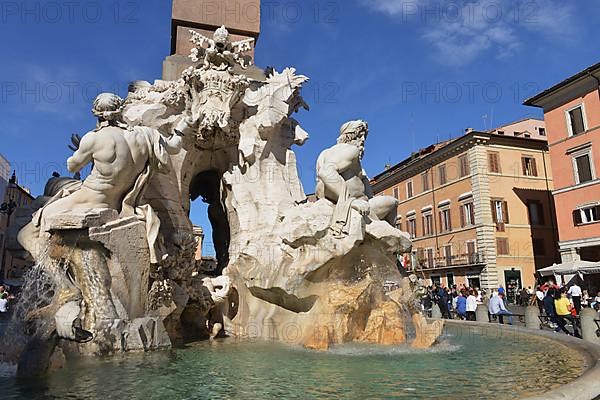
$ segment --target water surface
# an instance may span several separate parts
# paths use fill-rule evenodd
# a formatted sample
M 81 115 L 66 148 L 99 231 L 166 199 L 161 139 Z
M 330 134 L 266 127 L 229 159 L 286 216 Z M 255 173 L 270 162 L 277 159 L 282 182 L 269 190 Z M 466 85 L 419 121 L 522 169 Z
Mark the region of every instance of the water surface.
M 476 335 L 456 334 L 445 336 L 441 345 L 430 351 L 414 351 L 405 346 L 343 345 L 323 354 L 277 343 L 227 341 L 212 343 L 205 342 L 170 351 L 122 356 L 102 359 L 88 359 L 70 363 L 66 368 L 45 379 L 24 382 L 9 378 L 0 378 L 0 398 L 20 400 L 91 399 L 173 400 L 178 399 L 392 399 L 471 399 L 518 398 L 543 392 L 574 380 L 584 371 L 583 358 L 557 342 L 525 335 L 501 339 Z

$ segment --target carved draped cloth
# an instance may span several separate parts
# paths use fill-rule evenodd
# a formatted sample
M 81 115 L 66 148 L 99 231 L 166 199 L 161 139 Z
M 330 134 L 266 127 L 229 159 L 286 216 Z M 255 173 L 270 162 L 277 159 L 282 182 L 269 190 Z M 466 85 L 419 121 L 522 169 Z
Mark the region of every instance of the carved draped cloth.
M 349 223 L 351 215 L 351 206 L 354 199 L 350 199 L 348 191 L 347 184 L 345 181 L 342 185 L 342 189 L 337 202 L 335 208 L 333 216 L 331 223 L 331 228 L 333 232 L 334 236 L 340 236 L 349 233 Z
M 146 225 L 146 233 L 150 254 L 151 263 L 158 263 L 162 257 L 157 248 L 157 241 L 160 229 L 160 220 L 150 204 L 142 204 L 144 192 L 151 177 L 154 172 L 168 173 L 169 169 L 169 155 L 166 149 L 165 141 L 161 134 L 156 130 L 148 127 L 135 127 L 133 129 L 136 134 L 142 134 L 146 142 L 148 153 L 148 160 L 145 169 L 138 177 L 131 191 L 125 195 L 122 203 L 121 218 L 136 216 L 145 221 Z

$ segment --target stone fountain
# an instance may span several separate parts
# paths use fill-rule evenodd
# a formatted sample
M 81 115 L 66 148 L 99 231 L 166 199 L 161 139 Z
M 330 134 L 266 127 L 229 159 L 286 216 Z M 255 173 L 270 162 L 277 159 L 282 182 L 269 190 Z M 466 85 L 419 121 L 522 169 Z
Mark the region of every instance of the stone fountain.
M 73 174 L 93 162 L 92 172 L 84 181 L 54 177 L 23 221 L 17 240 L 36 262 L 19 307 L 17 329 L 22 340 L 5 356 L 19 362 L 19 373 L 42 372 L 72 355 L 100 355 L 167 348 L 182 341 L 227 336 L 291 342 L 322 351 L 336 344 L 355 341 L 384 344 L 404 343 L 414 328 L 413 348 L 429 348 L 443 331 L 440 321 L 429 325 L 417 307 L 422 285 L 415 276 L 402 275 L 397 268 L 397 255 L 411 251 L 409 236 L 395 228 L 397 200 L 383 196 L 373 197 L 366 174 L 361 166 L 369 126 L 363 121 L 351 121 L 342 125 L 336 145 L 322 152 L 317 161 L 316 201 L 309 201 L 299 178 L 293 146 L 302 146 L 310 136 L 292 116 L 307 105 L 301 97 L 301 86 L 309 79 L 292 69 L 265 72 L 249 64 L 253 40 L 232 42 L 224 26 L 211 39 L 193 32 L 192 66 L 176 81 L 134 82 L 126 99 L 103 93 L 94 102 L 93 112 L 98 120 L 97 128 L 75 141 L 75 152 L 66 163 Z M 194 256 L 197 245 L 189 217 L 190 203 L 200 197 L 207 202 L 218 262 L 216 274 L 203 273 Z M 396 290 L 384 291 L 384 282 L 393 282 Z

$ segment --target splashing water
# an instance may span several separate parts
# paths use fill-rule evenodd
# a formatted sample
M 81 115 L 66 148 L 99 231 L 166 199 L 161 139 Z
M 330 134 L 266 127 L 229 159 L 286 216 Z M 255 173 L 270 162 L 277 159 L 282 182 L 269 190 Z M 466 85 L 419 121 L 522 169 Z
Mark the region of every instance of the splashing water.
M 62 275 L 66 277 L 67 264 L 50 260 L 46 250 L 40 258 L 41 261 L 29 270 L 24 277 L 25 283 L 17 300 L 13 307 L 12 316 L 0 338 L 0 365 L 4 365 L 8 370 L 12 370 L 11 366 L 17 363 L 20 355 L 31 338 L 47 339 L 54 330 L 54 322 L 50 315 L 45 315 L 42 311 L 55 302 L 60 285 L 58 277 Z

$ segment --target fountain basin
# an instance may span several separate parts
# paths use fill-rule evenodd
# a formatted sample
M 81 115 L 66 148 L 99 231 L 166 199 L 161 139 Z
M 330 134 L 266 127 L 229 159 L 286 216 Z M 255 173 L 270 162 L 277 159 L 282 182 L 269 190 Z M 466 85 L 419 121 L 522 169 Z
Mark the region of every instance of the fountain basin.
M 312 398 L 404 398 L 409 399 L 454 398 L 471 398 L 492 399 L 501 394 L 503 398 L 590 399 L 598 395 L 600 374 L 598 363 L 600 350 L 597 346 L 564 335 L 489 324 L 449 322 L 440 344 L 429 350 L 414 350 L 406 346 L 386 346 L 355 344 L 336 346 L 326 353 L 302 349 L 296 344 L 227 340 L 193 344 L 181 349 L 152 353 L 131 354 L 106 358 L 85 358 L 69 363 L 66 368 L 46 378 L 33 381 L 18 381 L 13 378 L 0 378 L 4 399 L 59 398 L 199 399 Z

